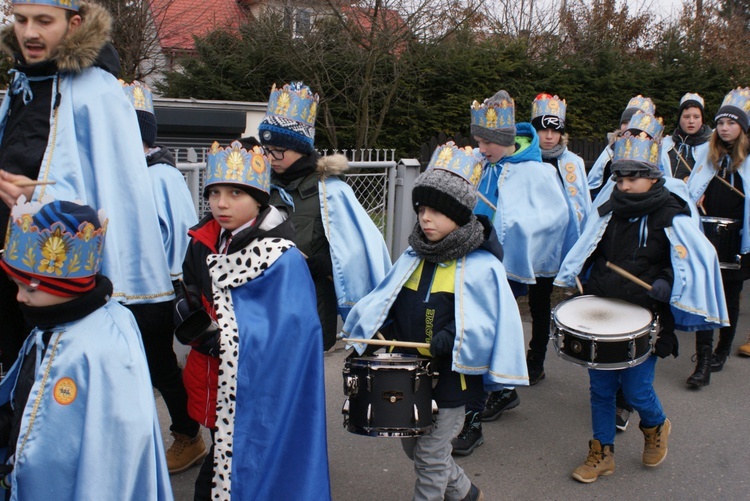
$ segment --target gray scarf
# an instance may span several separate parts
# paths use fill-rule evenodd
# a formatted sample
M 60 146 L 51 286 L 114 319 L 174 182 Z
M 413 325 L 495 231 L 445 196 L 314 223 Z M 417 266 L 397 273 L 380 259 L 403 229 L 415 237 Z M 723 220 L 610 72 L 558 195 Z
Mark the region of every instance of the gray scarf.
M 556 159 L 561 156 L 565 152 L 566 146 L 559 144 L 554 147 L 548 150 L 541 150 L 542 154 L 542 158 L 545 160 L 550 159 Z
M 456 229 L 439 242 L 430 242 L 425 236 L 420 227 L 419 223 L 416 224 L 408 239 L 409 243 L 418 255 L 429 262 L 440 263 L 460 258 L 479 247 L 484 240 L 484 228 L 473 214 L 469 223 Z

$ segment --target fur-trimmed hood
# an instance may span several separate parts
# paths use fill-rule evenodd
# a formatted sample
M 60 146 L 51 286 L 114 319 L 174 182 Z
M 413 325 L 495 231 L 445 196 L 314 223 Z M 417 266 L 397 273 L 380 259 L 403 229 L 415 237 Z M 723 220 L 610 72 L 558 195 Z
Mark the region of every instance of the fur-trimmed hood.
M 347 157 L 342 154 L 334 154 L 332 155 L 320 157 L 317 163 L 316 170 L 321 180 L 330 177 L 343 175 L 349 168 Z
M 106 50 L 111 37 L 111 32 L 113 19 L 110 13 L 103 7 L 95 3 L 82 1 L 78 13 L 82 19 L 81 25 L 74 31 L 64 38 L 59 47 L 57 53 L 53 58 L 60 72 L 79 72 L 94 65 L 102 52 Z M 0 49 L 15 58 L 20 58 L 20 47 L 15 35 L 12 23 L 1 29 L 0 36 Z M 111 72 L 111 62 L 106 60 L 107 66 L 96 64 Z M 111 52 L 115 52 L 110 45 Z M 106 57 L 112 56 L 105 53 Z

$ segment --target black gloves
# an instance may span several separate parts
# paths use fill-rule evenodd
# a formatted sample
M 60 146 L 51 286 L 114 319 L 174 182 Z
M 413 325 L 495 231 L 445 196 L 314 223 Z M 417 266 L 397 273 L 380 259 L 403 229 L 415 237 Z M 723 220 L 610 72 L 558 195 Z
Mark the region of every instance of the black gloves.
M 199 309 L 190 314 L 187 318 L 178 325 L 175 331 L 175 336 L 180 343 L 190 346 L 201 353 L 214 357 L 218 357 L 220 348 L 219 335 L 220 331 L 219 327 L 205 310 Z
M 654 354 L 661 358 L 665 358 L 671 355 L 678 357 L 678 339 L 673 330 L 666 332 L 663 330 L 658 336 L 654 348 Z
M 657 301 L 665 303 L 669 303 L 671 297 L 671 293 L 672 287 L 667 280 L 662 278 L 658 278 L 653 282 L 651 290 L 648 293 L 648 295 Z
M 445 356 L 446 355 L 451 355 L 453 348 L 455 337 L 455 333 L 445 329 L 432 336 L 430 344 L 430 351 L 433 357 Z
M 197 286 L 191 285 L 187 285 L 180 280 L 178 284 L 175 288 L 174 313 L 174 324 L 178 326 L 189 317 L 191 313 L 201 309 L 201 295 L 200 290 Z

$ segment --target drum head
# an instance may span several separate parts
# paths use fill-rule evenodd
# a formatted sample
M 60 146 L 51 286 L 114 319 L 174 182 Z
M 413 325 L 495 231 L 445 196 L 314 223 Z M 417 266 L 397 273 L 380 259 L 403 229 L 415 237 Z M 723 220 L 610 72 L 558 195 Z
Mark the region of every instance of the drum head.
M 594 296 L 578 296 L 565 301 L 557 306 L 554 311 L 554 317 L 557 322 L 567 329 L 585 334 L 607 336 L 622 335 L 640 332 L 649 327 L 654 317 L 648 309 L 621 300 Z

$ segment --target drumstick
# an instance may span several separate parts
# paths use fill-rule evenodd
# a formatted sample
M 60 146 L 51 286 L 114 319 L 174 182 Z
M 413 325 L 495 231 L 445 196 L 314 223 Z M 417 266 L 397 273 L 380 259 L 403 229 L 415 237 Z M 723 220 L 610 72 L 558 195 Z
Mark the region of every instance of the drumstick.
M 580 280 L 577 275 L 575 278 L 575 282 L 578 289 L 581 295 L 585 294 L 584 293 L 582 285 Z
M 25 187 L 43 185 L 47 185 L 56 184 L 56 181 L 51 181 L 29 180 L 19 180 L 11 182 L 16 186 L 19 187 Z
M 717 176 L 716 179 L 717 179 L 743 198 L 745 198 L 745 195 L 735 187 L 723 178 Z M 692 173 L 692 170 L 680 153 L 675 149 L 676 156 L 677 155 L 679 160 L 684 164 L 688 171 Z M 705 210 L 704 213 L 705 215 Z
M 342 338 L 345 342 L 352 344 L 366 344 L 382 346 L 390 346 L 410 348 L 430 348 L 430 344 L 428 343 L 409 342 L 392 340 L 368 339 L 358 339 Z
M 652 288 L 652 286 L 622 268 L 607 261 L 606 266 L 611 269 L 618 274 L 625 278 L 650 291 Z
M 477 196 L 494 211 L 498 210 L 497 209 L 496 206 L 491 203 L 487 198 L 478 191 L 476 192 Z

